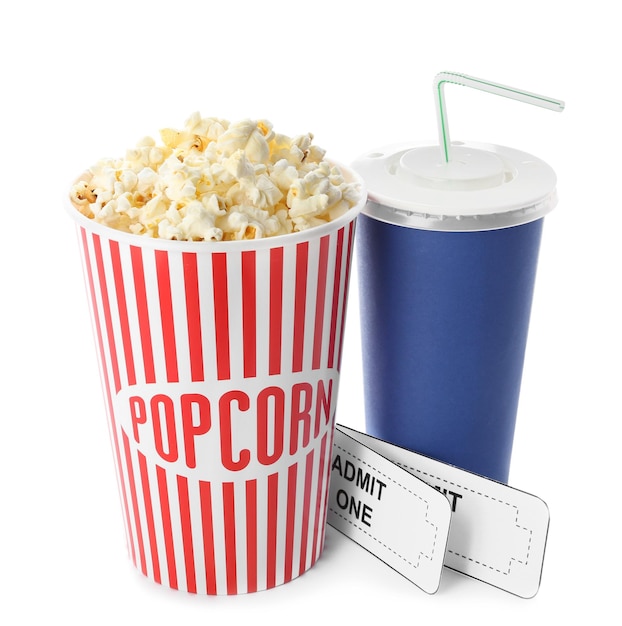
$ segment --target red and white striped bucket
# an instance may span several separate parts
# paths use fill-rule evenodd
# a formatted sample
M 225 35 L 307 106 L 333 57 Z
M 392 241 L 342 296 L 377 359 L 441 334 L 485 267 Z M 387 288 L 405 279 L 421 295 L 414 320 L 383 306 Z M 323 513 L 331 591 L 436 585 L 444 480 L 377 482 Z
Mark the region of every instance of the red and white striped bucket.
M 70 206 L 71 217 L 76 221 L 95 333 L 130 558 L 141 572 L 158 583 L 195 593 L 236 594 L 273 588 L 298 576 L 314 565 L 323 548 L 332 443 L 355 220 L 365 201 L 364 192 L 359 203 L 336 221 L 299 233 L 253 241 L 213 242 L 178 242 L 134 236 L 94 223 Z

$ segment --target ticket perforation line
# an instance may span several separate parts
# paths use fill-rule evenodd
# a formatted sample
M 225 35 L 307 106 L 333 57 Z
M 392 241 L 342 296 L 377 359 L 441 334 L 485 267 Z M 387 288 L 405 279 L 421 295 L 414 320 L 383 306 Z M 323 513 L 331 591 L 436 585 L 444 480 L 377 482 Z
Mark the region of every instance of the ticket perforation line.
M 428 501 L 420 495 L 411 490 L 407 487 L 396 480 L 389 475 L 379 471 L 370 464 L 348 450 L 337 444 L 334 444 L 334 447 L 345 453 L 367 467 L 375 470 L 379 474 L 388 480 L 397 485 L 421 501 L 428 505 Z M 436 529 L 438 528 L 434 526 Z
M 404 557 L 398 552 L 366 530 L 353 522 L 337 511 L 333 508 L 329 506 L 329 511 L 351 525 L 356 528 L 376 542 L 388 551 L 392 553 L 411 567 L 415 568 L 419 567 L 419 562 L 416 564 Z M 419 557 L 418 561 L 420 561 L 421 557 L 428 558 L 427 556 L 419 552 Z
M 443 495 L 416 476 L 336 428 L 331 469 L 331 484 L 328 508 L 328 520 L 331 525 L 345 534 L 426 592 L 435 593 L 439 588 L 451 517 L 450 504 Z
M 419 567 L 419 561 L 423 558 L 431 560 L 435 552 L 437 544 L 439 529 L 437 524 L 435 524 L 428 519 L 429 507 L 429 502 L 418 494 L 417 494 L 401 483 L 383 472 L 379 471 L 358 456 L 353 454 L 348 450 L 337 444 L 334 444 L 334 448 L 338 449 L 367 467 L 374 470 L 389 481 L 398 486 L 422 502 L 426 508 L 426 514 L 425 523 L 430 525 L 434 530 L 434 540 L 432 543 L 429 555 L 419 551 L 418 556 L 417 565 L 400 554 L 378 538 L 358 524 L 347 518 L 329 505 L 329 510 L 343 519 L 367 535 L 386 549 L 392 552 L 399 558 L 406 562 L 412 567 Z
M 474 489 L 459 483 L 447 480 L 439 476 L 436 476 L 404 463 L 396 462 L 397 465 L 409 471 L 418 474 L 424 475 L 431 479 L 442 482 L 481 497 L 486 498 L 512 508 L 516 510 L 515 523 L 517 528 L 526 532 L 529 536 L 527 547 L 527 555 L 524 561 L 517 558 L 511 558 L 506 571 L 478 560 L 472 558 L 465 554 L 462 554 L 448 547 L 447 552 L 476 564 L 480 566 L 488 568 L 503 575 L 509 575 L 511 571 L 512 563 L 516 562 L 522 565 L 527 565 L 529 560 L 529 554 L 531 550 L 531 538 L 533 534 L 533 530 L 523 526 L 519 525 L 518 520 L 520 513 L 519 508 L 515 505 L 511 503 Z

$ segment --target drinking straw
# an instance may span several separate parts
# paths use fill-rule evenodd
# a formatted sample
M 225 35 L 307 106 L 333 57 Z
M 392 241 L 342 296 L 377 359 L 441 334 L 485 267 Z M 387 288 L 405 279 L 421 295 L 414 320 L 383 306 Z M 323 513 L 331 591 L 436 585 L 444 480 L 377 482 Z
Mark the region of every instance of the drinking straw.
M 565 106 L 563 101 L 515 88 L 459 73 L 449 72 L 441 72 L 434 77 L 434 94 L 436 106 L 439 140 L 443 159 L 446 164 L 450 161 L 450 140 L 446 109 L 444 87 L 446 83 L 458 84 L 523 102 L 558 112 L 563 111 Z

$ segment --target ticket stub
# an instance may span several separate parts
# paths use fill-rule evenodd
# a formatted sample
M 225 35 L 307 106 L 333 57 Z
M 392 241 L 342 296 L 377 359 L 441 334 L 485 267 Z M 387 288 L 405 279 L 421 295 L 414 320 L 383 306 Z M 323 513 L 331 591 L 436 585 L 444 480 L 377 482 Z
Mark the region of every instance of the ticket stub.
M 451 517 L 451 508 L 447 498 L 420 479 L 350 436 L 350 432 L 338 427 L 335 433 L 331 471 L 331 483 L 328 510 L 328 522 L 429 594 L 435 593 L 439 589 Z
M 328 522 L 333 526 L 357 542 L 429 593 L 434 593 L 440 583 L 440 573 L 435 589 L 430 576 L 422 575 L 423 567 L 395 567 L 404 558 L 412 564 L 412 542 L 416 544 L 421 564 L 444 543 L 441 532 L 447 533 L 443 564 L 447 567 L 521 597 L 530 598 L 537 593 L 540 583 L 549 523 L 548 507 L 541 499 L 511 487 L 407 450 L 338 424 L 335 435 Z M 418 480 L 415 489 L 393 488 L 395 499 L 389 502 L 389 485 L 400 484 L 392 481 L 398 470 L 405 471 Z M 451 522 L 441 521 L 442 511 L 429 503 L 433 493 L 444 496 L 450 512 Z M 358 519 L 354 519 L 357 508 L 346 499 L 364 496 L 369 510 L 361 507 Z M 347 473 L 345 467 L 346 459 L 352 464 Z M 388 485 L 379 490 L 379 480 Z M 373 523 L 386 518 L 386 523 Z M 429 531 L 432 524 L 437 532 Z

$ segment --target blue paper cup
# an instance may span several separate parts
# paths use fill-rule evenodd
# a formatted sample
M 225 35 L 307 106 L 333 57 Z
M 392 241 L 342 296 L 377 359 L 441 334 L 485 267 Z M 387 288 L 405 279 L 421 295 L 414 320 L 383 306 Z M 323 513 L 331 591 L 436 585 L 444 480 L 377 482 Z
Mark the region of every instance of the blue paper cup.
M 507 483 L 544 215 L 556 205 L 555 174 L 546 164 L 533 156 L 507 148 L 466 145 L 462 169 L 453 165 L 445 180 L 426 178 L 414 163 L 426 161 L 425 149 L 383 148 L 359 159 L 353 164 L 366 181 L 369 200 L 358 222 L 357 249 L 361 318 L 366 428 L 371 435 L 496 480 Z M 492 154 L 499 162 L 497 175 L 486 162 Z M 479 150 L 488 153 L 480 159 Z

